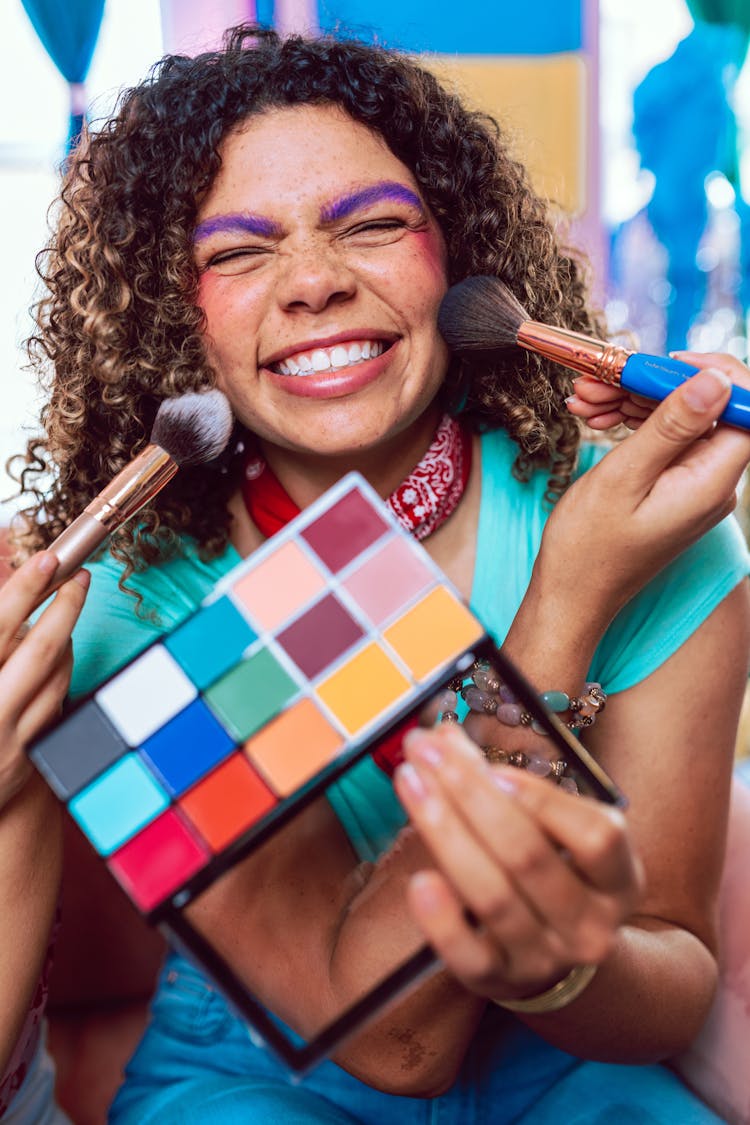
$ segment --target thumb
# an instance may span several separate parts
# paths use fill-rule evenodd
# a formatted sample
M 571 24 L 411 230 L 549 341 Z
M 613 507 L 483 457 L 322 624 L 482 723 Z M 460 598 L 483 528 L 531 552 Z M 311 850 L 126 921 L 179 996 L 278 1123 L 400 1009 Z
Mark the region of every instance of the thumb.
M 724 409 L 731 394 L 732 382 L 725 373 L 715 368 L 706 368 L 698 372 L 675 389 L 657 406 L 649 417 L 627 440 L 630 456 L 631 483 L 649 489 L 658 475 L 699 438 L 709 431 Z

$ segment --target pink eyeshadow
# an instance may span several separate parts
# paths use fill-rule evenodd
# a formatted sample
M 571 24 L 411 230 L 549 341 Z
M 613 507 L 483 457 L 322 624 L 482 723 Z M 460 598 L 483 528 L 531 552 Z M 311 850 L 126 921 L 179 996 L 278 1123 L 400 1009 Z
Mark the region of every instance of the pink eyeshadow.
M 244 605 L 254 619 L 262 628 L 270 630 L 274 629 L 309 601 L 326 586 L 326 582 L 322 575 L 294 541 L 287 541 L 259 564 L 239 578 L 232 588 L 232 597 Z
M 149 912 L 166 899 L 209 861 L 211 854 L 188 827 L 181 815 L 171 808 L 149 825 L 108 859 L 107 865 L 126 891 L 143 912 Z
M 430 569 L 402 539 L 394 536 L 366 562 L 349 576 L 343 584 L 372 621 L 379 626 L 436 582 L 435 576 Z
M 331 571 L 337 573 L 386 532 L 389 527 L 369 500 L 355 487 L 301 532 L 301 536 L 313 549 Z

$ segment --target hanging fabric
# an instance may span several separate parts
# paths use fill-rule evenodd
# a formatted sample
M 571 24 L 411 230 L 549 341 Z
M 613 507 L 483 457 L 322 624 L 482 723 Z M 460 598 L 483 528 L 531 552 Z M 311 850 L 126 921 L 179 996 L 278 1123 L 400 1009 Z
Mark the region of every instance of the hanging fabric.
M 70 86 L 70 118 L 66 150 L 68 154 L 76 147 L 85 121 L 86 105 L 85 82 L 101 26 L 105 0 L 33 0 L 21 0 L 39 38 L 48 54 Z

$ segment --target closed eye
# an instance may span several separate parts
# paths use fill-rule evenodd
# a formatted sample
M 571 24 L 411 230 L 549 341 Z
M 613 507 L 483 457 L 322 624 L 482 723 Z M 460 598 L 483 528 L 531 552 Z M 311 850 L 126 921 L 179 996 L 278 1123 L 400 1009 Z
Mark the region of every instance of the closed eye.
M 203 270 L 224 267 L 246 268 L 253 265 L 269 252 L 266 247 L 258 246 L 242 246 L 218 252 L 210 256 L 203 267 Z
M 364 231 L 373 230 L 404 228 L 407 224 L 403 220 L 399 219 L 374 219 L 359 223 L 345 232 L 352 235 Z
M 343 240 L 367 247 L 372 246 L 386 245 L 399 239 L 408 231 L 416 228 L 416 224 L 401 218 L 391 217 L 387 218 L 375 218 L 357 223 L 343 230 L 339 236 Z

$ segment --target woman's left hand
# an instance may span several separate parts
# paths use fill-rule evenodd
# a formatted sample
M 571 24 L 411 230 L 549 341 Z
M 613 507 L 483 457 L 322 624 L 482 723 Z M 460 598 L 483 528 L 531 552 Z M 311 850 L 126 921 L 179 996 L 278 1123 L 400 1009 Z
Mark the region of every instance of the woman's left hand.
M 605 383 L 588 376 L 580 376 L 573 381 L 573 393 L 566 401 L 568 411 L 585 422 L 590 429 L 602 431 L 623 425 L 630 429 L 637 429 L 653 410 L 656 404 L 654 401 L 631 394 L 619 386 Z
M 394 775 L 398 795 L 435 862 L 435 868 L 413 875 L 409 890 L 410 908 L 426 937 L 445 965 L 469 990 L 488 999 L 502 1001 L 538 994 L 564 977 L 574 965 L 602 963 L 613 947 L 618 928 L 634 911 L 643 889 L 642 868 L 630 845 L 624 819 L 620 812 L 591 799 L 567 793 L 548 781 L 513 769 L 489 766 L 462 729 L 452 726 L 409 732 L 404 741 L 406 761 Z

